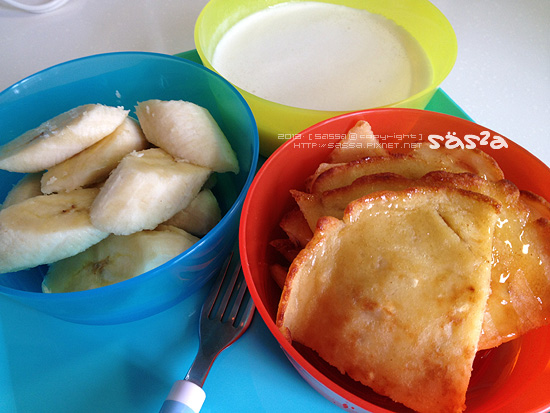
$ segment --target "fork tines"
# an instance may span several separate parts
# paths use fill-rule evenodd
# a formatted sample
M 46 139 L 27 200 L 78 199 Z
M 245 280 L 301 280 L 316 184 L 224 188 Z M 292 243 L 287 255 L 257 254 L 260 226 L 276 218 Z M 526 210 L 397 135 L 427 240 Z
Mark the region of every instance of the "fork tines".
M 223 323 L 230 323 L 236 328 L 243 328 L 251 319 L 250 314 L 254 305 L 247 288 L 238 253 L 238 243 L 233 250 L 226 261 L 224 267 L 225 269 L 214 283 L 208 297 L 203 306 L 202 317 L 211 320 L 219 320 Z

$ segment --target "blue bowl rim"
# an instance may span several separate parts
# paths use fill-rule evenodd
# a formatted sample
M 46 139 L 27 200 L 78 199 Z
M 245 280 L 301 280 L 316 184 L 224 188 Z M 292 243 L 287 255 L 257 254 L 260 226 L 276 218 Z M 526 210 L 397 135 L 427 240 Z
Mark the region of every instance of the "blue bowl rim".
M 36 72 L 18 81 L 0 92 L 0 98 L 18 85 L 30 79 L 52 70 L 87 60 L 116 56 L 134 56 L 139 57 L 170 60 L 194 67 L 198 70 L 204 71 L 217 78 L 230 90 L 234 93 L 241 102 L 254 128 L 254 134 L 252 144 L 252 156 L 249 173 L 241 190 L 236 200 L 219 222 L 207 234 L 191 247 L 179 255 L 161 265 L 138 276 L 106 286 L 88 290 L 62 293 L 48 293 L 47 295 L 62 300 L 67 300 L 91 298 L 99 293 L 125 288 L 137 282 L 141 282 L 145 278 L 150 278 L 155 276 L 157 272 L 162 272 L 164 268 L 185 259 L 209 239 L 219 236 L 225 223 L 236 214 L 240 217 L 240 211 L 249 188 L 255 175 L 259 156 L 259 133 L 251 110 L 248 104 L 241 94 L 232 84 L 215 72 L 197 63 L 181 57 L 155 52 L 133 51 L 120 51 L 95 54 L 82 57 L 62 62 Z M 0 293 L 8 296 L 21 297 L 30 297 L 47 296 L 42 292 L 38 292 L 19 290 L 0 285 Z

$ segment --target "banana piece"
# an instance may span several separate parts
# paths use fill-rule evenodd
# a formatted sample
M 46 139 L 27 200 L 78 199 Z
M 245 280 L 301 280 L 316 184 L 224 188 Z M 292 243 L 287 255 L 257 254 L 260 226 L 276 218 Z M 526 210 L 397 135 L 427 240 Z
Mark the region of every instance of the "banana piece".
M 178 162 L 170 155 L 160 148 L 153 148 L 137 152 L 133 152 L 124 157 L 110 175 L 92 205 L 90 214 L 93 225 L 104 231 L 120 235 L 126 235 L 146 229 L 153 229 L 160 224 L 188 205 L 199 192 L 211 173 L 210 169 L 183 162 Z
M 12 188 L 8 193 L 5 198 L 4 202 L 1 206 L 1 208 L 6 208 L 10 206 L 23 201 L 32 197 L 42 195 L 41 188 L 40 180 L 42 175 L 39 173 L 31 173 L 23 176 Z
M 124 156 L 133 151 L 138 151 L 148 148 L 148 143 L 140 127 L 134 119 L 128 117 L 112 133 L 86 149 L 70 158 L 54 166 L 44 173 L 41 183 L 41 189 L 44 194 L 67 191 L 84 187 L 100 182 L 106 179 L 110 173 Z
M 216 198 L 210 189 L 203 189 L 191 202 L 186 208 L 178 212 L 171 218 L 166 221 L 165 224 L 175 226 L 197 236 L 202 237 L 216 225 L 221 220 L 221 211 Z
M 239 172 L 239 164 L 235 153 L 225 135 L 207 109 L 190 102 L 182 101 L 174 101 L 149 100 L 139 103 L 136 107 L 136 114 L 147 139 L 152 143 L 168 152 L 177 159 L 181 159 L 197 165 L 203 166 L 218 172 Z
M 67 159 L 98 141 L 113 132 L 127 116 L 128 111 L 120 107 L 112 107 L 99 104 L 87 104 L 75 108 L 61 114 L 43 123 L 38 127 L 28 131 L 0 147 L 0 168 L 13 172 L 38 172 L 49 168 Z
M 76 254 L 107 237 L 108 233 L 94 227 L 91 223 L 89 215 L 89 208 L 100 190 L 93 188 L 76 190 L 69 193 L 37 196 L 13 205 L 0 211 L 0 273 L 12 272 L 53 262 Z
M 68 292 L 86 290 L 116 283 L 136 276 L 146 272 L 166 262 L 180 254 L 193 245 L 199 239 L 182 230 L 171 226 L 162 225 L 154 230 L 141 231 L 133 234 L 124 236 L 112 235 L 81 253 L 66 259 L 51 264 L 42 284 L 42 292 L 51 293 Z

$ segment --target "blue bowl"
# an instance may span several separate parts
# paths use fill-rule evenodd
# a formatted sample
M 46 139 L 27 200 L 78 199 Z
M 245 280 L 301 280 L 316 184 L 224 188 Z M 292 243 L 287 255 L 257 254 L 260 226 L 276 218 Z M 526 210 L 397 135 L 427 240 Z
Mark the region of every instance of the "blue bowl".
M 217 273 L 236 240 L 243 201 L 256 170 L 259 147 L 258 132 L 254 118 L 247 104 L 238 91 L 219 75 L 191 61 L 168 55 L 140 52 L 120 52 L 90 56 L 53 66 L 22 80 L 0 93 L 0 144 L 3 144 L 58 114 L 82 104 L 95 103 L 126 107 L 135 118 L 134 107 L 138 102 L 150 99 L 191 101 L 208 109 L 226 135 L 237 154 L 240 166 L 240 174 L 220 174 L 213 190 L 220 204 L 223 216 L 220 222 L 194 246 L 168 262 L 146 273 L 119 283 L 87 291 L 47 294 L 41 292 L 41 282 L 48 267 L 42 266 L 23 271 L 0 275 L 0 299 L 9 298 L 60 319 L 83 324 L 115 324 L 144 318 L 169 308 L 197 291 Z M 0 170 L 0 202 L 23 175 Z

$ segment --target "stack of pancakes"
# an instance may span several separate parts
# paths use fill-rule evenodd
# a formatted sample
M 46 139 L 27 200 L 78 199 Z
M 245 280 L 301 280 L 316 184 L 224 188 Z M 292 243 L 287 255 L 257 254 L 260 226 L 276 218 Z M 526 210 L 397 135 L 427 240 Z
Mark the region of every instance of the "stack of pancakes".
M 289 263 L 273 265 L 272 273 L 283 289 L 276 323 L 286 338 L 311 348 L 342 373 L 419 412 L 463 412 L 476 351 L 498 346 L 550 321 L 550 204 L 536 194 L 520 190 L 507 179 L 494 159 L 478 149 L 432 149 L 425 143 L 405 154 L 388 153 L 376 140 L 368 123 L 360 120 L 349 132 L 347 139 L 353 139 L 354 145 L 341 145 L 307 180 L 304 191 L 292 190 L 297 206 L 282 219 L 281 226 L 289 237 L 271 242 Z

